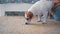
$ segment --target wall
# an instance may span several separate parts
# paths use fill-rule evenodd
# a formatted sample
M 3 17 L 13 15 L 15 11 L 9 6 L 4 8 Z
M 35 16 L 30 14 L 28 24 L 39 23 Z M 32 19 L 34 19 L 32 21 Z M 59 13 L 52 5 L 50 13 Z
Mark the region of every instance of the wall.
M 0 16 L 4 16 L 5 15 L 5 11 L 28 11 L 26 10 L 30 8 L 32 4 L 20 3 L 19 4 L 13 3 L 12 4 L 10 3 L 8 4 L 0 4 Z
M 5 4 L 0 4 L 0 16 L 4 16 L 5 14 Z
M 28 4 L 22 3 L 18 4 L 15 3 L 11 4 L 6 4 L 6 11 L 25 11 L 29 8 L 30 8 L 32 4 Z

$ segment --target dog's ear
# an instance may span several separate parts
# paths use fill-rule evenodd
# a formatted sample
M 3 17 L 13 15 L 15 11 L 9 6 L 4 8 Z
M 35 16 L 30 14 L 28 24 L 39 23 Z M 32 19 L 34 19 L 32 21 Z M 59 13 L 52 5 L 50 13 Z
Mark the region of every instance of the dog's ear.
M 25 16 L 29 17 L 31 19 L 33 17 L 33 13 L 30 11 L 25 11 Z
M 33 16 L 33 14 L 30 10 L 27 14 L 27 15 L 31 20 Z

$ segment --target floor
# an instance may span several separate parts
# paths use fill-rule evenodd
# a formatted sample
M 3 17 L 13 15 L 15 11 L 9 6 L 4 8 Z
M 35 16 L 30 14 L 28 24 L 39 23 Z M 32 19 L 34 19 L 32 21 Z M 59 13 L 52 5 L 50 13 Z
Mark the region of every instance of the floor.
M 60 23 L 53 20 L 48 20 L 48 23 L 46 24 L 41 24 L 36 22 L 36 18 L 34 18 L 32 19 L 32 23 L 28 25 L 25 25 L 24 21 L 25 21 L 24 17 L 17 16 L 19 17 L 15 16 L 11 16 L 13 17 L 9 16 L 10 17 L 5 16 L 6 17 L 0 17 L 0 34 L 60 34 Z

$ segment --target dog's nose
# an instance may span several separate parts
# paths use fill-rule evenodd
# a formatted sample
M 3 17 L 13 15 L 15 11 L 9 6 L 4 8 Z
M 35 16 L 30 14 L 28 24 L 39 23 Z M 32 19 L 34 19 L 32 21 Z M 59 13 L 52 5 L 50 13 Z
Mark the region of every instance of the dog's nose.
M 26 19 L 25 23 L 26 25 L 30 24 L 30 21 L 27 21 Z
M 30 24 L 26 22 L 25 24 L 27 25 Z

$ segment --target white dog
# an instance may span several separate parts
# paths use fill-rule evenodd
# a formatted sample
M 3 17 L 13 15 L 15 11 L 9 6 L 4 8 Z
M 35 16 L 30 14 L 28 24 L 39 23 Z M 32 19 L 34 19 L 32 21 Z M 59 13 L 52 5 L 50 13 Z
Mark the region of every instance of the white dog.
M 53 1 L 47 0 L 39 0 L 41 1 L 37 1 L 36 3 L 31 6 L 32 7 L 28 9 L 26 13 L 25 11 L 25 15 L 26 21 L 25 21 L 27 25 L 28 22 L 29 24 L 31 20 L 34 15 L 38 15 L 38 22 L 42 21 L 42 22 L 46 23 L 47 21 L 48 13 L 54 5 Z M 41 19 L 43 16 L 43 20 Z

